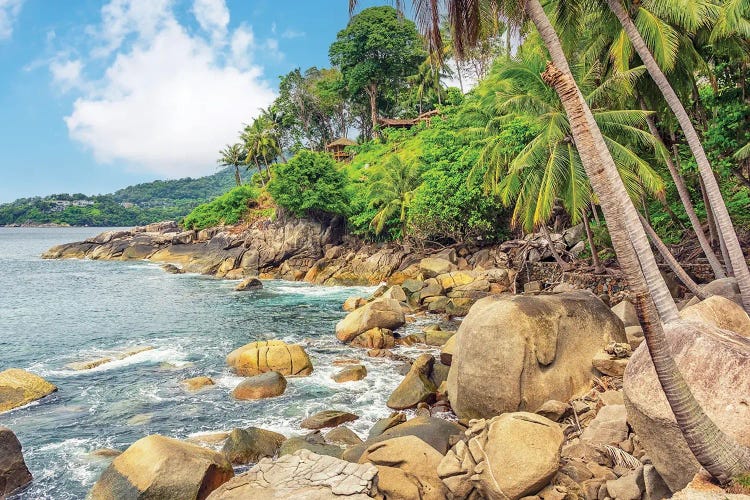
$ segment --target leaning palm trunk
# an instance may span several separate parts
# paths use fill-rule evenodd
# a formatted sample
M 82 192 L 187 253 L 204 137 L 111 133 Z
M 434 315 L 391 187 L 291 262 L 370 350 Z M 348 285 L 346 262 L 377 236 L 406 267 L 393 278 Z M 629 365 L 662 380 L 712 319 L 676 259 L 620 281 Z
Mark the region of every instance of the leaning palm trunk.
M 563 272 L 569 270 L 569 265 L 564 261 L 555 247 L 553 242 L 551 238 L 545 223 L 544 223 L 539 227 L 544 237 L 547 241 L 551 252 L 556 262 Z
M 239 165 L 236 164 L 234 165 L 235 169 L 235 177 L 236 185 L 239 186 L 242 184 L 241 178 L 239 170 Z
M 668 154 L 665 157 L 665 161 L 676 188 L 681 201 L 702 249 L 713 271 L 715 278 L 722 278 L 726 277 L 722 266 L 707 239 L 693 205 L 685 183 L 682 177 Z M 651 116 L 647 114 L 646 119 L 650 131 L 658 143 L 664 146 L 661 136 Z M 644 101 L 640 99 L 641 108 L 645 111 L 647 111 Z
M 645 240 L 645 233 L 636 216 L 634 222 L 632 214 L 635 210 L 617 173 L 614 162 L 605 145 L 591 113 L 571 74 L 559 40 L 538 0 L 525 0 L 525 10 L 536 26 L 549 51 L 553 62 L 543 74 L 544 80 L 556 90 L 568 116 L 572 134 L 591 185 L 600 201 L 610 228 L 610 234 L 621 266 L 626 275 L 646 341 L 659 381 L 686 441 L 699 463 L 720 481 L 725 482 L 750 469 L 750 450 L 735 443 L 712 422 L 698 404 L 680 373 L 672 356 L 655 306 L 642 272 L 643 260 L 639 260 L 632 236 L 625 228 L 627 224 L 638 226 Z M 614 182 L 615 176 L 620 183 Z
M 727 250 L 727 255 L 735 274 L 740 290 L 743 304 L 745 309 L 750 313 L 750 273 L 718 185 L 697 133 L 683 105 L 661 70 L 629 15 L 623 6 L 620 0 L 607 0 L 609 7 L 618 18 L 633 46 L 643 62 L 652 78 L 664 96 L 667 103 L 675 114 L 697 163 L 700 174 L 705 184 L 710 205 L 714 212 L 719 234 L 723 237 Z
M 641 216 L 641 221 L 646 232 L 654 246 L 661 255 L 664 260 L 680 281 L 697 297 L 702 300 L 707 297 L 706 293 L 699 286 L 687 273 L 675 258 L 667 247 L 663 242 L 645 217 Z
M 589 127 L 597 133 L 592 135 L 594 150 L 603 152 L 591 158 L 602 156 L 602 166 L 596 166 L 597 170 L 602 170 L 607 183 L 613 187 L 618 196 L 624 196 L 628 201 L 622 204 L 625 219 L 612 220 L 605 210 L 605 215 L 611 235 L 620 231 L 631 241 L 640 262 L 639 271 L 645 277 L 648 289 L 653 299 L 662 321 L 668 322 L 679 318 L 677 307 L 659 270 L 644 231 L 638 219 L 638 213 L 629 198 L 607 146 L 591 113 L 576 85 L 577 99 L 583 101 L 585 117 Z M 560 71 L 567 75 L 572 75 L 561 47 L 554 49 L 558 52 L 553 56 L 553 48 L 545 37 L 552 38 L 560 45 L 557 35 L 548 20 L 538 0 L 528 0 L 525 5 L 527 13 L 532 20 L 537 16 L 542 16 L 549 26 L 546 33 L 542 33 L 542 28 L 535 22 L 549 51 L 555 66 L 562 64 Z M 602 207 L 613 202 L 613 199 L 604 199 L 592 181 L 592 186 Z M 613 224 L 621 223 L 622 227 L 612 227 Z M 581 148 L 576 139 L 575 141 L 580 153 Z M 591 174 L 587 169 L 587 174 L 591 181 Z M 541 12 L 537 14 L 535 4 Z

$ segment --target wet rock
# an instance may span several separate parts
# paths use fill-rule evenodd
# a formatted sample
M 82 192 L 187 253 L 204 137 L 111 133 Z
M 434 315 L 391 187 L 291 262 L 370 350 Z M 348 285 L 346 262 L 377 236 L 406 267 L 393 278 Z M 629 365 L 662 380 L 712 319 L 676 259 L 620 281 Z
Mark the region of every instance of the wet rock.
M 6 427 L 0 426 L 0 498 L 5 498 L 13 492 L 21 488 L 31 482 L 32 476 L 25 463 L 20 442 L 12 431 Z
M 405 323 L 405 319 L 403 311 L 398 301 L 390 298 L 379 298 L 361 307 L 350 313 L 336 325 L 336 335 L 339 340 L 343 342 L 349 342 L 359 335 L 373 328 L 382 328 L 393 330 L 401 326 Z
M 366 331 L 356 337 L 351 341 L 350 346 L 359 347 L 370 349 L 385 349 L 393 347 L 395 344 L 395 339 L 392 331 L 384 328 L 373 328 Z
M 344 423 L 356 420 L 360 417 L 348 412 L 332 410 L 327 410 L 325 411 L 319 412 L 303 420 L 300 427 L 307 429 L 320 429 L 328 427 L 336 427 Z
M 257 462 L 262 458 L 275 456 L 282 444 L 287 439 L 283 435 L 270 431 L 254 427 L 250 427 L 246 429 L 234 429 L 229 435 L 222 449 L 222 452 L 232 464 L 242 465 Z
M 425 330 L 425 342 L 427 345 L 438 346 L 443 346 L 447 342 L 454 336 L 456 332 L 454 331 Z
M 11 368 L 0 372 L 0 413 L 29 403 L 42 398 L 56 391 L 57 387 L 40 377 L 24 370 Z
M 248 376 L 256 375 L 270 371 L 276 371 L 286 376 L 302 376 L 312 374 L 313 367 L 308 355 L 300 345 L 290 344 L 277 340 L 253 342 L 239 348 L 228 355 L 226 359 L 227 364 L 239 375 Z
M 467 432 L 468 441 L 459 441 L 442 460 L 438 469 L 438 473 L 455 498 L 468 498 L 475 494 L 480 498 L 503 498 L 518 499 L 537 492 L 547 485 L 559 469 L 560 450 L 565 438 L 558 425 L 542 416 L 530 413 L 519 412 L 505 414 L 487 421 L 483 420 L 474 421 Z
M 429 379 L 434 363 L 434 359 L 430 354 L 425 354 L 420 356 L 415 360 L 405 378 L 393 392 L 386 403 L 389 408 L 400 410 L 416 407 L 418 403 L 427 401 L 434 399 L 437 386 Z
M 235 288 L 236 291 L 244 291 L 255 290 L 263 288 L 262 282 L 256 277 L 249 277 L 240 282 Z
M 674 321 L 664 326 L 666 337 L 678 368 L 700 405 L 711 420 L 732 439 L 744 446 L 750 446 L 750 428 L 746 424 L 750 419 L 750 406 L 747 402 L 750 391 L 750 354 L 750 340 L 711 325 L 685 321 Z M 699 468 L 677 425 L 658 381 L 646 345 L 641 345 L 632 355 L 624 376 L 623 387 L 628 421 L 657 470 L 673 492 L 685 487 Z
M 68 363 L 65 367 L 72 370 L 78 371 L 89 370 L 116 360 L 122 360 L 140 353 L 153 350 L 154 346 L 136 346 L 123 351 L 115 353 L 111 355 L 90 360 Z
M 400 412 L 394 412 L 388 417 L 377 421 L 370 430 L 368 436 L 368 440 L 379 436 L 392 427 L 400 424 L 406 422 L 406 417 L 404 413 Z
M 240 400 L 253 400 L 274 397 L 282 395 L 285 391 L 287 386 L 287 382 L 283 375 L 276 371 L 272 371 L 250 377 L 242 381 L 232 392 L 234 398 Z
M 348 297 L 345 301 L 342 307 L 344 311 L 349 312 L 354 311 L 354 310 L 367 304 L 367 300 L 361 297 Z
M 204 499 L 208 494 L 233 477 L 233 469 L 228 460 L 221 454 L 205 448 L 158 435 L 151 435 L 137 441 L 113 461 L 100 477 L 89 493 L 92 500 L 159 498 L 178 498 L 187 500 Z
M 335 382 L 340 383 L 363 380 L 366 377 L 367 373 L 366 367 L 363 365 L 355 365 L 344 368 L 333 375 L 332 377 Z
M 292 455 L 285 455 L 275 461 L 264 459 L 247 472 L 236 477 L 210 495 L 209 500 L 227 500 L 270 499 L 274 498 L 319 500 L 340 498 L 348 500 L 368 500 L 373 489 L 373 482 L 378 469 L 371 464 L 359 464 L 345 463 L 333 457 L 317 455 L 307 450 L 301 450 Z
M 612 341 L 623 342 L 625 338 L 623 325 L 596 296 L 586 291 L 537 296 L 491 296 L 477 302 L 463 321 L 455 337 L 455 349 L 452 357 L 447 389 L 452 408 L 460 418 L 488 417 L 525 408 L 537 408 L 550 399 L 565 401 L 589 389 L 592 377 L 597 375 L 590 361 L 596 353 Z
M 182 274 L 185 272 L 181 269 L 173 264 L 166 263 L 168 264 L 163 264 L 161 267 L 164 271 L 170 274 Z
M 336 443 L 344 445 L 357 445 L 363 443 L 362 439 L 350 429 L 343 426 L 339 426 L 328 432 L 325 436 L 325 440 L 330 443 Z
M 210 377 L 204 376 L 197 376 L 199 377 L 190 378 L 182 381 L 180 384 L 185 387 L 188 391 L 195 392 L 215 385 L 215 382 Z

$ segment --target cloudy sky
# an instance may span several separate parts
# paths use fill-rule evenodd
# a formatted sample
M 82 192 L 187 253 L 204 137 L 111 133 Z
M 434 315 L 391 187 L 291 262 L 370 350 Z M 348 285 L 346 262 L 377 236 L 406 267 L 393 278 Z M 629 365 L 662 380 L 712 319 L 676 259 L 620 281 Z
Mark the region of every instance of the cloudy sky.
M 348 0 L 124 0 L 98 1 L 0 0 L 0 203 L 20 197 L 64 192 L 103 193 L 141 181 L 203 175 L 215 171 L 217 152 L 225 143 L 235 140 L 238 130 L 274 99 L 279 76 L 296 67 L 328 66 L 328 47 L 348 21 Z M 361 1 L 364 6 L 389 2 Z

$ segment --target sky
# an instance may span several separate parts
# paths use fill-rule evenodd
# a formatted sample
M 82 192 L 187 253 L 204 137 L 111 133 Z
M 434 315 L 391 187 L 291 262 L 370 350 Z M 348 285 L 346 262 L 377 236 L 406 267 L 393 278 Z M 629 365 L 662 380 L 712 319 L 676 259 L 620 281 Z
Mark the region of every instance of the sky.
M 103 194 L 135 183 L 159 179 L 206 175 L 216 171 L 218 150 L 236 140 L 240 129 L 274 100 L 280 76 L 297 67 L 328 66 L 328 47 L 348 21 L 348 0 L 65 0 L 0 0 L 0 204 L 22 197 L 63 193 Z M 361 7 L 389 4 L 384 0 L 360 1 Z

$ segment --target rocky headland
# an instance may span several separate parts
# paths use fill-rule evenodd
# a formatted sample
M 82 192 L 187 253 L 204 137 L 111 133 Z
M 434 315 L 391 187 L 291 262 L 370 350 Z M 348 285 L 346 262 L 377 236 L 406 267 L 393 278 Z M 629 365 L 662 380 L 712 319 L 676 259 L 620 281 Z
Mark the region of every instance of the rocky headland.
M 339 408 L 320 412 L 302 422 L 299 436 L 285 436 L 257 427 L 233 429 L 201 442 L 186 442 L 158 435 L 146 436 L 115 457 L 90 492 L 92 498 L 258 499 L 262 498 L 505 499 L 661 499 L 679 491 L 680 498 L 729 498 L 744 491 L 711 490 L 679 431 L 660 388 L 632 304 L 622 298 L 627 293 L 611 274 L 597 281 L 575 278 L 561 284 L 527 280 L 519 286 L 518 251 L 539 261 L 547 257 L 545 246 L 534 239 L 486 248 L 459 245 L 427 253 L 395 244 L 367 245 L 346 236 L 338 225 L 289 220 L 238 227 L 184 232 L 171 222 L 105 233 L 92 239 L 51 248 L 44 258 L 145 259 L 167 265 L 168 272 L 194 272 L 243 281 L 238 290 L 258 288 L 264 278 L 298 279 L 321 284 L 383 284 L 369 297 L 351 297 L 341 306 L 347 313 L 331 332 L 340 342 L 369 355 L 406 363 L 403 378 L 386 403 L 394 412 L 360 437 L 346 426 L 359 416 Z M 706 412 L 733 439 L 750 446 L 750 378 L 750 318 L 738 304 L 737 285 L 727 278 L 705 286 L 712 295 L 703 301 L 683 300 L 680 321 L 666 325 L 676 362 Z M 229 396 L 238 399 L 264 399 L 284 394 L 287 377 L 306 377 L 315 369 L 303 346 L 273 340 L 249 343 L 227 354 L 227 368 L 244 379 Z M 21 370 L 0 373 L 0 404 L 10 408 L 47 395 L 57 388 Z M 4 482 L 17 487 L 30 479 L 15 441 L 5 436 L 16 457 L 7 464 L 0 458 L 0 497 Z M 338 384 L 367 379 L 367 370 L 355 359 L 341 358 L 332 362 L 340 368 L 333 377 Z M 577 246 L 581 236 L 568 233 L 550 238 L 565 253 Z M 199 391 L 214 384 L 207 376 L 183 381 L 186 390 Z M 418 333 L 406 333 L 404 326 L 419 317 L 436 320 Z M 421 346 L 424 353 L 414 358 L 401 353 L 398 346 Z M 458 317 L 458 330 L 443 330 L 437 320 Z M 234 466 L 248 471 L 235 476 Z

